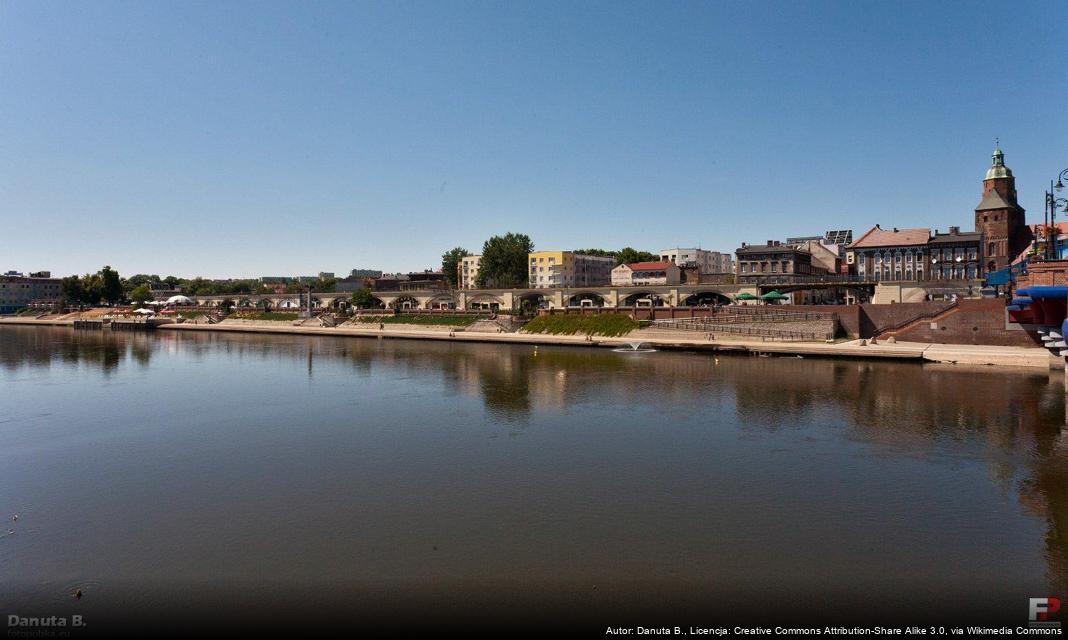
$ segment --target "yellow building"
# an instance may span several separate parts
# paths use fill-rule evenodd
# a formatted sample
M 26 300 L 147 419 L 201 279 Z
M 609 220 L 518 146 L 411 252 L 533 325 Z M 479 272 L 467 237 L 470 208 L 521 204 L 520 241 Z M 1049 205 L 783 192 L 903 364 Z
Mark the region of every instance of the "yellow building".
M 588 286 L 605 286 L 611 284 L 611 271 L 617 262 L 612 258 L 587 255 L 564 251 L 539 251 L 528 254 L 529 270 L 529 287 L 534 288 L 568 288 Z

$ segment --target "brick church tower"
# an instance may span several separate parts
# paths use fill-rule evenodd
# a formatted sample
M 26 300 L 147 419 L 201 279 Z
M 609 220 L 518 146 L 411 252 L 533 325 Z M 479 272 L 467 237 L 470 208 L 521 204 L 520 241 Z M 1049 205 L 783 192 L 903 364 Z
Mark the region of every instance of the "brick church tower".
M 1004 155 L 999 146 L 992 155 L 992 167 L 985 173 L 982 200 L 975 210 L 975 230 L 982 233 L 984 261 L 987 273 L 1006 268 L 1014 258 L 1027 248 L 1031 242 L 1030 231 L 1025 222 L 1025 210 L 1018 205 L 1014 178 L 1011 171 L 1004 163 Z

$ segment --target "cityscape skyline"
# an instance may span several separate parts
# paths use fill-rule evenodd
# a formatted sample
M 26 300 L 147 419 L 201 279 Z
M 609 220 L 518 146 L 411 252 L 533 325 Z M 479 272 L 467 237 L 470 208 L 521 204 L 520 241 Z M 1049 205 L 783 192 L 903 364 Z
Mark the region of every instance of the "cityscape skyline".
M 913 3 L 884 7 L 767 5 L 771 10 L 752 15 L 741 2 L 706 5 L 591 4 L 558 12 L 559 5 L 316 5 L 252 4 L 167 6 L 6 4 L 0 7 L 0 181 L 0 219 L 18 241 L 7 247 L 4 269 L 82 274 L 109 264 L 122 273 L 238 278 L 371 268 L 400 272 L 439 267 L 441 253 L 458 245 L 476 254 L 487 237 L 511 231 L 528 234 L 539 249 L 700 247 L 731 253 L 741 244 L 871 225 L 970 229 L 976 194 L 998 137 L 1032 225 L 1041 221 L 1043 191 L 1062 164 L 1064 90 L 1047 84 L 1056 72 L 1058 27 L 1044 18 L 1055 5 L 1036 1 L 1019 5 L 992 30 L 986 17 L 1000 6 L 980 2 L 964 10 Z M 170 55 L 178 45 L 199 55 Z

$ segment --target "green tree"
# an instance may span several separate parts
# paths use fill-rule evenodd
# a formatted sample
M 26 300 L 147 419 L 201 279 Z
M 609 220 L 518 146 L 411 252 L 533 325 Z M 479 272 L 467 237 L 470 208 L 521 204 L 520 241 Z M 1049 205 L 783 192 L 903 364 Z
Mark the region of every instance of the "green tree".
M 60 285 L 61 295 L 66 304 L 82 304 L 86 302 L 86 293 L 82 279 L 77 275 L 62 278 Z
M 528 254 L 533 251 L 534 245 L 529 236 L 510 232 L 503 236 L 495 236 L 486 241 L 483 247 L 479 270 L 476 280 L 476 285 L 481 288 L 491 284 L 497 287 L 526 287 L 528 280 Z
M 354 307 L 364 309 L 376 307 L 376 299 L 373 297 L 369 288 L 365 287 L 353 292 L 351 299 L 352 304 Z
M 616 257 L 618 264 L 627 264 L 637 262 L 651 262 L 659 260 L 659 255 L 644 251 L 637 250 L 631 247 L 626 247 L 617 252 Z
M 457 247 L 450 250 L 442 255 L 442 268 L 445 278 L 451 288 L 458 288 L 460 283 L 459 281 L 458 266 L 462 258 L 472 255 L 467 250 L 461 247 Z
M 600 249 L 578 249 L 573 252 L 577 253 L 605 257 L 610 257 L 615 259 L 617 265 L 626 263 L 659 261 L 659 255 L 647 251 L 637 250 L 631 247 L 626 247 L 617 251 L 612 251 Z
M 143 304 L 153 298 L 150 288 L 145 284 L 141 284 L 132 290 L 129 295 L 129 299 L 133 302 L 139 304 Z
M 102 299 L 111 304 L 117 303 L 123 299 L 124 293 L 120 277 L 117 271 L 113 270 L 110 266 L 104 266 L 99 273 L 101 284 L 100 294 Z

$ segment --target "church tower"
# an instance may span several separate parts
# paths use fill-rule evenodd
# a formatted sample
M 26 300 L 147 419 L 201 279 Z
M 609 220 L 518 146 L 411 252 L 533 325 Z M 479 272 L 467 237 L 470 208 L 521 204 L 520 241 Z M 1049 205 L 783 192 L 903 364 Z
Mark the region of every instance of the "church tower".
M 1011 170 L 1005 165 L 1003 151 L 998 146 L 992 154 L 992 165 L 986 173 L 983 183 L 982 200 L 975 210 L 975 230 L 983 234 L 983 248 L 985 269 L 987 273 L 1006 268 L 1014 258 L 1027 248 L 1031 242 L 1030 231 L 1025 222 L 1025 210 L 1018 205 L 1014 178 Z

